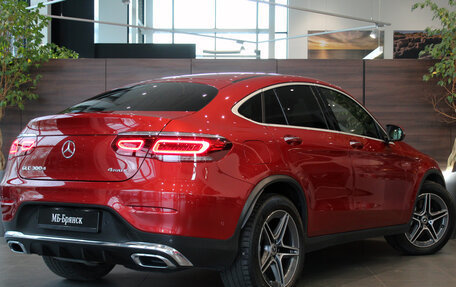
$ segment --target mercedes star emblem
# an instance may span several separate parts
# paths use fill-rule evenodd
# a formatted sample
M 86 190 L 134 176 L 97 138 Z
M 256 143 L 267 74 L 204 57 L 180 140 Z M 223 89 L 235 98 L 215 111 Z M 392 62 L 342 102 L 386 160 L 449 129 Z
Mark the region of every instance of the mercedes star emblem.
M 68 140 L 63 144 L 62 149 L 62 155 L 66 158 L 68 159 L 72 157 L 75 153 L 76 149 L 74 141 Z

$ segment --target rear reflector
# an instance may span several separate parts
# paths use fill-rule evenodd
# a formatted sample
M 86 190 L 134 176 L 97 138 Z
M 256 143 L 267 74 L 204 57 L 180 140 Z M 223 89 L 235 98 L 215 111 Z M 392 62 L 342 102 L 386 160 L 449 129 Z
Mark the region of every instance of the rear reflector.
M 129 205 L 130 208 L 136 213 L 166 213 L 168 214 L 177 213 L 177 210 L 169 208 L 159 207 L 140 206 L 134 205 Z

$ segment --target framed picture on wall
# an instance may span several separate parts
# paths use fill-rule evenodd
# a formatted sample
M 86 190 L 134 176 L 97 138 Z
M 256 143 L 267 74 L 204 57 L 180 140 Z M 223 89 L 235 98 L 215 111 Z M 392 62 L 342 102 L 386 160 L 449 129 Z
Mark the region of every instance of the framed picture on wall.
M 442 40 L 440 36 L 428 36 L 426 32 L 422 31 L 394 31 L 393 54 L 393 59 L 407 59 L 430 58 L 426 54 L 420 57 L 419 54 L 424 49 L 426 45 L 433 44 L 438 44 Z
M 350 31 L 327 34 L 319 35 L 317 34 L 325 31 L 309 31 L 309 34 L 316 34 L 318 35 L 308 37 L 308 59 L 362 59 L 369 55 L 374 51 L 382 51 L 373 58 L 383 58 L 383 49 L 384 35 L 383 31 L 373 30 L 375 31 L 368 30 L 366 31 Z

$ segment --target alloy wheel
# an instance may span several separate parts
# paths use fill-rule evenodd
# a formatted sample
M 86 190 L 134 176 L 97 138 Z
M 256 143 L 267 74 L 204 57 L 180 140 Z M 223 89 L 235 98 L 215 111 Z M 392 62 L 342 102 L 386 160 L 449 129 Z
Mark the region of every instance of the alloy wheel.
M 410 225 L 410 229 L 405 235 L 409 242 L 415 246 L 424 248 L 433 246 L 441 240 L 445 233 L 448 227 L 449 215 L 448 208 L 443 199 L 438 195 L 431 193 L 423 193 L 418 197 Z
M 276 210 L 267 217 L 262 227 L 258 245 L 258 260 L 263 278 L 269 286 L 274 287 L 278 286 L 283 287 L 287 286 L 293 279 L 294 275 L 297 271 L 300 253 L 300 246 L 298 229 L 295 222 L 290 214 L 283 210 Z

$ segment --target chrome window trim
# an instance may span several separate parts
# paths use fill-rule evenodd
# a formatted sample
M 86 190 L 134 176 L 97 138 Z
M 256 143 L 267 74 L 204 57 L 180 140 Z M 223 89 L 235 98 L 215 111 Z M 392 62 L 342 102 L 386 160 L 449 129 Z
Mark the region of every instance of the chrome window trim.
M 16 137 L 18 138 L 27 137 L 37 137 L 37 135 L 35 134 L 20 134 Z
M 285 86 L 296 85 L 302 85 L 313 86 L 331 89 L 351 99 L 355 103 L 362 107 L 367 113 L 382 130 L 387 134 L 384 129 L 368 111 L 361 105 L 347 94 L 335 88 L 330 87 L 325 85 L 315 83 L 297 82 L 287 82 L 273 85 L 260 89 L 248 95 L 234 105 L 231 110 L 233 114 L 241 118 L 256 124 L 264 126 L 279 127 L 292 128 L 308 130 L 320 131 L 334 133 L 343 134 L 357 137 L 370 139 L 382 142 L 386 142 L 384 140 L 377 138 L 350 133 L 328 129 L 324 129 L 308 127 L 304 127 L 291 125 L 286 125 L 274 124 L 262 123 L 254 121 L 242 115 L 238 111 L 239 107 L 248 100 L 253 97 L 265 91 Z
M 165 254 L 169 256 L 175 260 L 180 266 L 190 267 L 194 265 L 185 257 L 185 256 L 175 249 L 166 245 L 144 242 L 121 242 L 123 243 L 101 241 L 81 239 L 61 237 L 38 235 L 25 234 L 21 232 L 15 231 L 7 231 L 4 236 L 7 242 L 12 241 L 16 241 L 21 239 L 43 241 L 48 241 L 60 243 L 79 244 L 84 244 L 102 247 L 113 247 L 133 249 L 141 249 L 145 251 L 160 252 Z

